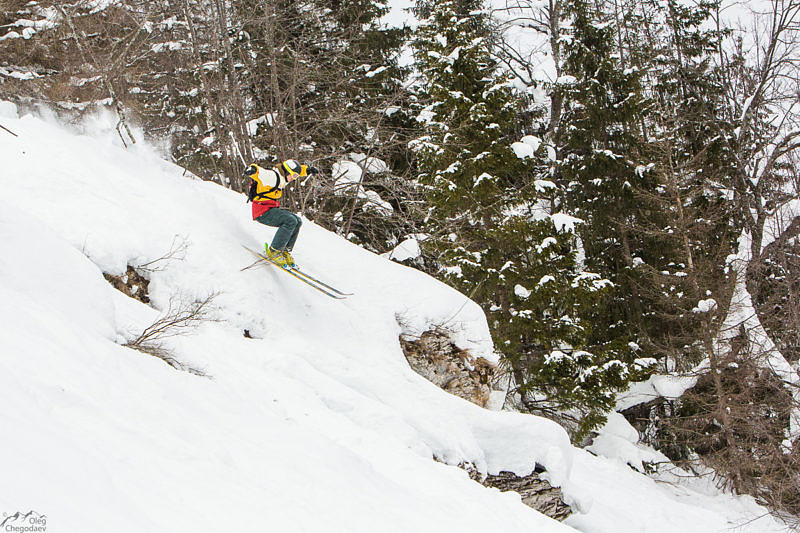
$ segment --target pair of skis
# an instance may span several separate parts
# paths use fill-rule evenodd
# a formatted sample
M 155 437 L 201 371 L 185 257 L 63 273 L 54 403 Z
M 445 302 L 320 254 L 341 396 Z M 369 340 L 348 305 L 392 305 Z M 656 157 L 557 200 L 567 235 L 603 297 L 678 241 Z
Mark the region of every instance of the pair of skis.
M 242 271 L 258 264 L 268 263 L 289 274 L 318 291 L 334 299 L 343 299 L 353 294 L 343 292 L 320 280 L 308 274 L 295 266 L 281 266 L 276 263 L 263 254 L 243 245 L 243 247 L 258 258 L 256 262 L 242 269 Z

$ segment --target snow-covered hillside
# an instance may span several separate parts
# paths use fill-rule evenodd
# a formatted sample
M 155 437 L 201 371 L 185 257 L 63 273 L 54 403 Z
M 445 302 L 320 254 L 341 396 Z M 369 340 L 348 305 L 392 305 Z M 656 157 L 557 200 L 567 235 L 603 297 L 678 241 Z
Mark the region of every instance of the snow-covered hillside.
M 400 333 L 418 334 L 434 325 L 452 329 L 454 342 L 476 355 L 494 358 L 486 320 L 477 304 L 428 276 L 365 251 L 306 220 L 295 250 L 299 264 L 355 295 L 343 301 L 331 300 L 268 266 L 241 271 L 253 259 L 241 245 L 259 248 L 274 230 L 251 221 L 244 197 L 214 184 L 193 179 L 145 146 L 118 147 L 111 123 L 100 116 L 80 134 L 0 102 L 0 123 L 19 136 L 0 130 L 0 407 L 1 512 L 34 511 L 46 515 L 50 532 L 381 531 L 569 531 L 602 532 L 721 531 L 740 524 L 742 531 L 781 531 L 782 527 L 764 514 L 749 498 L 736 498 L 684 485 L 660 484 L 631 470 L 622 460 L 599 457 L 571 447 L 564 431 L 552 422 L 534 416 L 485 410 L 442 391 L 409 369 L 397 340 Z M 465 461 L 490 474 L 505 470 L 525 476 L 539 463 L 578 511 L 562 525 L 523 505 L 518 495 L 485 488 L 454 466 Z M 164 341 L 178 360 L 206 375 L 177 371 L 158 359 L 122 346 L 170 307 L 215 294 L 211 319 L 189 334 Z M 169 255 L 170 249 L 178 253 L 155 264 L 149 286 L 152 308 L 115 291 L 103 278 Z M 609 435 L 611 452 L 633 447 L 628 435 Z

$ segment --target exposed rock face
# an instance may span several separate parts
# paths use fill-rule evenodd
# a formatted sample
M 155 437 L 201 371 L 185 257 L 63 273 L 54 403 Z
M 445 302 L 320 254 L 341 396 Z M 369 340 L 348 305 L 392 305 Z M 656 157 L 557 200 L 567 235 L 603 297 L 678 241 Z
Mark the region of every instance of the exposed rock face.
M 560 488 L 552 487 L 549 482 L 540 478 L 539 474 L 545 471 L 539 464 L 529 476 L 520 477 L 510 472 L 501 472 L 497 475 L 482 476 L 472 464 L 465 463 L 458 466 L 468 472 L 470 478 L 488 487 L 496 488 L 502 492 L 513 491 L 521 494 L 522 502 L 539 512 L 559 521 L 566 519 L 572 512 L 571 508 L 563 500 Z
M 132 266 L 128 265 L 125 275 L 117 276 L 105 273 L 104 274 L 105 279 L 115 288 L 128 296 L 136 299 L 144 303 L 149 303 L 148 291 L 149 281 L 136 271 Z
M 486 486 L 493 487 L 503 491 L 515 491 L 521 495 L 523 503 L 544 514 L 559 521 L 566 519 L 572 512 L 570 507 L 563 501 L 561 490 L 552 486 L 545 480 L 540 479 L 538 473 L 534 472 L 522 478 L 510 472 L 502 472 L 497 475 L 490 475 L 482 482 Z
M 450 393 L 465 399 L 482 407 L 486 407 L 490 397 L 491 388 L 489 384 L 496 366 L 482 358 L 473 358 L 467 351 L 457 348 L 449 339 L 445 331 L 437 329 L 423 333 L 419 339 L 410 339 L 401 335 L 400 342 L 406 357 L 412 369 L 427 379 Z

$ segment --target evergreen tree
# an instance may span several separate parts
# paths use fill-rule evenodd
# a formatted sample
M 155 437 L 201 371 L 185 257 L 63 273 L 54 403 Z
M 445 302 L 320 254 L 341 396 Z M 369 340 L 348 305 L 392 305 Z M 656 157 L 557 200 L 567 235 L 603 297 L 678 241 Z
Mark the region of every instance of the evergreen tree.
M 660 253 L 657 247 L 650 247 L 647 234 L 635 234 L 640 222 L 658 215 L 644 193 L 657 187 L 640 125 L 646 117 L 648 106 L 641 83 L 643 72 L 634 65 L 624 68 L 616 42 L 615 25 L 610 16 L 600 11 L 598 5 L 582 0 L 570 0 L 564 4 L 564 14 L 571 19 L 571 34 L 564 47 L 563 75 L 560 85 L 565 106 L 557 134 L 559 161 L 556 166 L 559 183 L 564 187 L 566 204 L 577 216 L 586 221 L 579 233 L 585 248 L 587 267 L 609 278 L 615 287 L 603 306 L 598 306 L 592 320 L 596 333 L 592 340 L 597 343 L 611 342 L 621 346 L 627 341 L 647 343 L 641 323 L 647 310 L 635 268 L 647 250 Z
M 735 240 L 740 230 L 734 222 L 734 208 L 729 193 L 734 170 L 730 150 L 731 143 L 735 143 L 734 124 L 724 112 L 725 90 L 724 77 L 714 58 L 726 33 L 706 24 L 721 3 L 716 0 L 702 1 L 690 8 L 670 0 L 659 13 L 662 22 L 658 38 L 652 38 L 652 88 L 655 113 L 651 120 L 649 144 L 659 187 L 656 192 L 661 216 L 642 230 L 656 236 L 654 249 L 669 250 L 640 268 L 644 280 L 660 294 L 654 301 L 646 322 L 655 355 L 668 357 L 664 369 L 689 369 L 707 355 L 708 347 L 699 341 L 712 334 L 708 315 L 701 318 L 691 311 L 699 301 L 724 292 L 727 282 L 725 258 L 735 250 Z
M 564 7 L 573 22 L 562 71 L 570 76 L 561 88 L 566 106 L 558 138 L 561 160 L 557 169 L 568 203 L 587 223 L 581 232 L 589 266 L 614 281 L 616 289 L 606 308 L 598 308 L 595 341 L 631 339 L 649 355 L 661 359 L 664 370 L 693 367 L 704 356 L 701 331 L 710 329 L 691 309 L 724 285 L 724 259 L 731 250 L 730 206 L 726 206 L 724 188 L 730 186 L 730 161 L 726 153 L 732 129 L 723 112 L 723 88 L 712 58 L 724 33 L 702 27 L 716 1 L 701 2 L 689 9 L 676 2 L 614 3 L 614 12 L 604 13 L 602 4 L 574 1 Z
M 424 134 L 410 145 L 416 151 L 420 182 L 425 186 L 430 206 L 428 244 L 434 249 L 448 281 L 480 302 L 486 311 L 496 345 L 513 372 L 525 408 L 558 416 L 568 412 L 579 421 L 574 436 L 579 439 L 603 420 L 603 413 L 613 407 L 614 391 L 623 387 L 639 369 L 626 343 L 591 345 L 592 327 L 585 319 L 604 298 L 611 283 L 597 275 L 581 269 L 572 217 L 552 211 L 557 195 L 556 184 L 548 180 L 547 151 L 532 135 L 514 151 L 510 146 L 527 132 L 522 125 L 532 120 L 526 99 L 520 95 L 492 59 L 489 32 L 478 2 L 449 1 L 418 6 L 418 13 L 428 16 L 420 22 L 414 43 L 416 64 L 421 76 L 419 91 Z

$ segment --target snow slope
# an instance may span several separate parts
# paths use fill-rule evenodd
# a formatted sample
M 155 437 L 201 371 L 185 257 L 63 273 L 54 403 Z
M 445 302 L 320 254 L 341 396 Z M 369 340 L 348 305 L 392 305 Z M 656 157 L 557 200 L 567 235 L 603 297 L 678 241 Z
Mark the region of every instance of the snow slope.
M 188 176 L 146 146 L 118 147 L 110 118 L 100 115 L 81 134 L 0 102 L 0 123 L 20 136 L 0 131 L 0 422 L 1 511 L 46 513 L 52 531 L 180 532 L 245 531 L 499 531 L 503 530 L 580 531 L 718 531 L 764 513 L 750 500 L 657 483 L 630 470 L 622 460 L 597 457 L 571 447 L 563 430 L 551 421 L 516 413 L 487 411 L 441 391 L 409 369 L 396 338 L 402 331 L 415 335 L 436 324 L 453 329 L 453 341 L 477 355 L 494 358 L 485 317 L 476 303 L 425 275 L 358 248 L 306 220 L 294 254 L 304 268 L 356 294 L 345 301 L 333 301 L 268 266 L 241 271 L 252 259 L 242 244 L 258 248 L 274 231 L 251 221 L 243 196 Z M 484 488 L 452 465 L 469 461 L 485 472 L 513 471 L 523 476 L 540 463 L 581 512 L 562 525 L 524 506 L 517 495 Z M 165 341 L 178 360 L 204 372 L 206 377 L 175 370 L 158 359 L 122 346 L 172 305 L 203 298 L 214 293 L 213 319 L 190 334 Z M 151 308 L 116 291 L 101 276 L 160 259 L 177 246 L 175 257 L 158 262 L 150 276 Z M 766 517 L 743 526 L 742 531 L 780 531 L 780 525 Z

